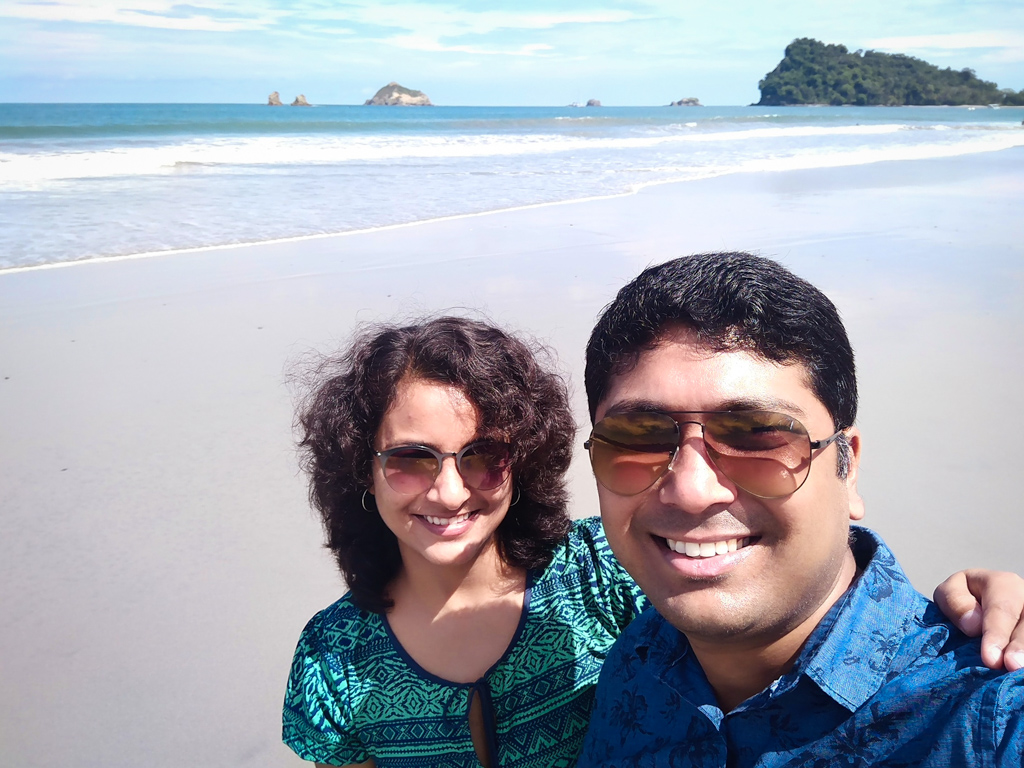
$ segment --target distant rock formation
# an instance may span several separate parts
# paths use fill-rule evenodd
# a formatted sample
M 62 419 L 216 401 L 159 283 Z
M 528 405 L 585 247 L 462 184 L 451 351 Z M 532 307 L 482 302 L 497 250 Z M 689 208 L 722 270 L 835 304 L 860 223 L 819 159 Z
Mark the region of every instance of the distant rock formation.
M 395 82 L 392 82 L 378 90 L 374 97 L 366 101 L 363 105 L 386 106 L 433 106 L 429 98 L 422 91 L 408 89 Z
M 762 96 L 756 106 L 798 105 L 911 106 L 966 106 L 971 105 L 1024 106 L 1024 90 L 1000 89 L 996 83 L 982 80 L 969 67 L 958 71 L 940 67 L 907 55 L 858 50 L 851 52 L 842 44 L 827 44 L 812 38 L 797 38 L 786 47 L 784 57 L 758 84 Z
M 669 106 L 678 107 L 687 107 L 702 106 L 698 98 L 694 97 L 689 97 L 671 102 Z
M 303 94 L 299 94 L 291 104 L 290 106 L 296 106 L 307 107 L 311 106 L 308 102 Z
M 269 95 L 268 100 L 268 106 L 284 106 L 280 99 L 279 92 L 275 91 Z
M 589 99 L 586 104 L 587 107 L 601 107 L 602 105 L 599 99 Z

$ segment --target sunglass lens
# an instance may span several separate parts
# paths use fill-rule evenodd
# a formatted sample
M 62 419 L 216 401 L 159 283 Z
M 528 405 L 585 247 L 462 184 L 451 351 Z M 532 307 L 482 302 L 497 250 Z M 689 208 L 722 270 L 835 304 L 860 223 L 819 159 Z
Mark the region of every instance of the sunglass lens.
M 622 495 L 635 495 L 649 488 L 667 471 L 678 445 L 678 428 L 671 416 L 655 413 L 628 413 L 604 418 L 594 426 L 590 441 L 590 456 L 595 478 L 610 491 Z
M 491 490 L 503 484 L 508 475 L 510 466 L 508 446 L 500 443 L 478 443 L 467 447 L 461 455 L 459 463 L 459 470 L 467 485 L 478 490 Z
M 410 447 L 397 450 L 389 454 L 383 468 L 386 481 L 396 492 L 407 494 L 420 493 L 430 488 L 438 474 L 438 460 L 433 454 L 420 448 Z
M 783 414 L 761 411 L 708 414 L 704 429 L 705 443 L 711 458 L 722 473 L 747 492 L 760 497 L 775 498 L 788 495 L 796 491 L 806 479 L 810 465 L 810 441 L 806 430 L 800 422 Z

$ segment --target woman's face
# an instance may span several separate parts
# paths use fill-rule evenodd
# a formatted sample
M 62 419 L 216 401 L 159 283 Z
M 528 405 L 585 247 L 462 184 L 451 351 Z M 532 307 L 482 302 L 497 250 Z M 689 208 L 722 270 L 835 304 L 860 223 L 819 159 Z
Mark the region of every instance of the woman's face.
M 398 493 L 387 484 L 378 458 L 373 460 L 373 493 L 381 518 L 397 538 L 403 561 L 408 564 L 411 558 L 419 558 L 435 565 L 450 566 L 469 565 L 494 545 L 494 533 L 508 511 L 513 485 L 511 477 L 494 489 L 482 491 L 467 486 L 457 470 L 454 457 L 445 457 L 438 476 L 427 490 L 413 494 Z M 478 439 L 480 422 L 478 410 L 460 389 L 450 385 L 419 379 L 403 379 L 398 385 L 395 400 L 381 422 L 374 445 L 377 452 L 408 445 L 426 446 L 443 453 L 456 452 Z

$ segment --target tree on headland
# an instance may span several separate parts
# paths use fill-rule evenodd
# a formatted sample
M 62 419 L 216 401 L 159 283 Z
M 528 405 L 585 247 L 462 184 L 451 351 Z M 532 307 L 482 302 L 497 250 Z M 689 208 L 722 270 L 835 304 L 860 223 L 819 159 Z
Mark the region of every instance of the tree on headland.
M 1024 91 L 1000 90 L 995 83 L 979 79 L 971 69 L 956 70 L 944 69 L 910 56 L 858 50 L 852 53 L 843 45 L 828 45 L 811 38 L 798 38 L 786 47 L 784 58 L 759 84 L 761 96 L 758 106 L 774 106 L 807 104 L 900 106 L 905 105 L 1024 105 Z

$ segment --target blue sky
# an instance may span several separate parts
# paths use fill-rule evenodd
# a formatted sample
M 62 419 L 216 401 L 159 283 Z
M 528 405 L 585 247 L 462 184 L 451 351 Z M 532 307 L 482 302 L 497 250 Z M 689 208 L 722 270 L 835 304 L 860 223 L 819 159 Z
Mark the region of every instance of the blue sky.
M 292 0 L 0 0 L 0 101 L 262 102 L 275 89 L 288 101 L 302 91 L 313 104 L 359 104 L 391 79 L 426 92 L 437 105 L 559 105 L 598 97 L 605 105 L 655 105 L 692 95 L 711 105 L 744 104 L 758 100 L 757 81 L 775 66 L 792 38 L 807 36 L 849 47 L 907 53 L 944 67 L 975 69 L 979 76 L 1017 90 L 1024 88 L 1024 0 L 832 0 L 789 2 L 766 0 L 640 1 L 594 0 L 491 2 L 395 2 Z

